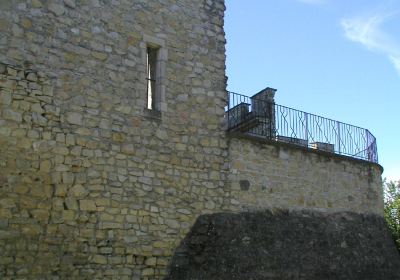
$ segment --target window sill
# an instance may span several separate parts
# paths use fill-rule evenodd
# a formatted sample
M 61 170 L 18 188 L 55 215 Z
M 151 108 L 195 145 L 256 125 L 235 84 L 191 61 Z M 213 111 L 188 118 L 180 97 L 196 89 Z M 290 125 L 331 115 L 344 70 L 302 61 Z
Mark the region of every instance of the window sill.
M 161 111 L 145 108 L 143 112 L 144 113 L 144 117 L 152 119 L 157 121 L 161 121 L 162 116 Z

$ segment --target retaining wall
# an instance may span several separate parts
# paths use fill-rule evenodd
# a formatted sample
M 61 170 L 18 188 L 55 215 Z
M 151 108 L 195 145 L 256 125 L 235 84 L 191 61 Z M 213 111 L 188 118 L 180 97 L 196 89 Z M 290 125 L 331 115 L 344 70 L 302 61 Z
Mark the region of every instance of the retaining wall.
M 293 209 L 312 209 L 331 212 L 348 211 L 359 213 L 371 213 L 383 216 L 383 203 L 381 174 L 382 170 L 379 165 L 307 148 L 296 147 L 292 145 L 267 141 L 254 137 L 243 137 L 236 135 L 231 137 L 229 141 L 229 154 L 230 170 L 228 178 L 231 185 L 231 195 L 237 205 L 250 209 L 276 208 Z

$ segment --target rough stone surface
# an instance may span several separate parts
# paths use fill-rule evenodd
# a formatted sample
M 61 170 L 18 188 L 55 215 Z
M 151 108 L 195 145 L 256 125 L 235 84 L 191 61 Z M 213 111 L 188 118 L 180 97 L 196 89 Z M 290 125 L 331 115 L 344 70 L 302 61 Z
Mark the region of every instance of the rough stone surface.
M 13 2 L 0 0 L 0 197 L 0 279 L 162 279 L 173 250 L 186 233 L 197 215 L 230 208 L 230 201 L 224 197 L 228 187 L 224 185 L 227 166 L 224 159 L 227 155 L 223 118 L 226 95 L 225 66 L 225 40 L 223 30 L 224 1 L 163 0 L 151 1 L 114 1 L 34 0 Z M 146 44 L 161 45 L 162 83 L 164 89 L 159 112 L 146 111 Z M 186 95 L 184 102 L 178 101 L 178 95 Z
M 364 215 L 347 212 L 328 214 L 312 211 L 291 212 L 287 211 L 274 213 L 267 211 L 261 212 L 234 214 L 223 213 L 201 216 L 176 251 L 171 266 L 171 271 L 165 279 L 177 280 L 214 279 L 222 280 L 243 279 L 255 280 L 262 279 L 274 279 L 278 280 L 295 279 L 319 280 L 323 279 L 364 280 L 400 279 L 400 256 L 388 231 L 383 218 L 375 215 Z
M 293 148 L 289 145 L 269 143 L 251 138 L 231 137 L 229 144 L 229 161 L 230 167 L 228 177 L 231 187 L 231 196 L 235 203 L 244 209 L 270 208 L 297 209 L 319 209 L 323 211 L 350 211 L 358 213 L 373 213 L 383 215 L 383 204 L 381 174 L 379 166 L 364 162 L 345 159 L 338 156 L 313 152 L 307 149 L 299 149 Z
M 138 0 L 88 1 L 56 0 L 0 1 L 0 269 L 0 279 L 162 279 L 173 252 L 199 215 L 220 212 L 238 212 L 252 208 L 295 207 L 333 211 L 379 212 L 381 203 L 380 188 L 380 171 L 376 166 L 318 156 L 308 156 L 309 152 L 295 149 L 277 149 L 273 146 L 226 138 L 224 112 L 226 103 L 225 42 L 223 27 L 224 0 L 156 0 L 152 1 Z M 158 111 L 146 109 L 146 48 L 148 44 L 160 46 L 161 98 Z M 308 158 L 307 173 L 298 162 Z

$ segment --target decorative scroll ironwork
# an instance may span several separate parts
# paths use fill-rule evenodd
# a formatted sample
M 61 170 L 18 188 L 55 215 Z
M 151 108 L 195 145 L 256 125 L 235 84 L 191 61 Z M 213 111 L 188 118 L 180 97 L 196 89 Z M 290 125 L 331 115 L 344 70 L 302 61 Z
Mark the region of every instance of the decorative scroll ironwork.
M 235 131 L 275 141 L 288 143 L 301 146 L 347 156 L 377 163 L 378 159 L 376 142 L 376 138 L 366 129 L 294 109 L 263 100 L 259 100 L 228 91 L 228 106 L 226 111 L 226 115 L 229 131 Z

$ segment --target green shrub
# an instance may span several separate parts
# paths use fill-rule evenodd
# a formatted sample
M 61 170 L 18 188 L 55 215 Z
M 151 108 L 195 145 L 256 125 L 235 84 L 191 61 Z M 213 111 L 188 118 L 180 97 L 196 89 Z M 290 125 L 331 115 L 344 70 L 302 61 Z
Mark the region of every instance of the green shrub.
M 393 181 L 389 182 L 384 182 L 383 186 L 384 190 L 384 197 L 385 201 L 384 213 L 386 221 L 391 231 L 398 249 L 400 250 L 400 181 L 396 182 Z

